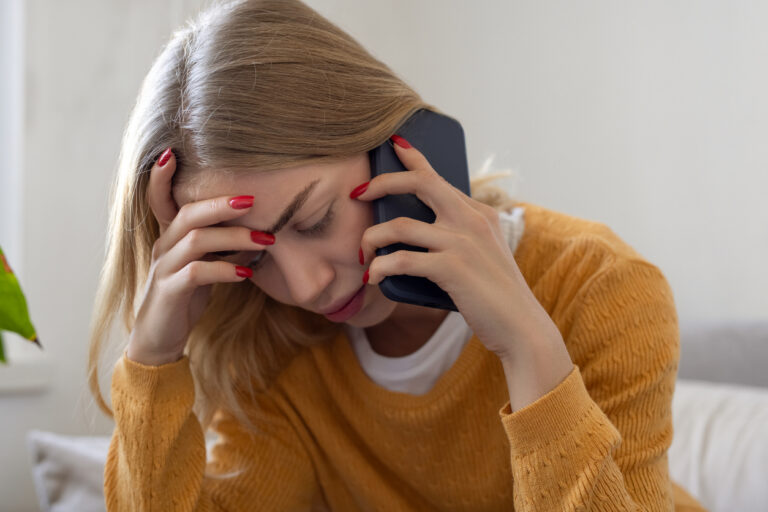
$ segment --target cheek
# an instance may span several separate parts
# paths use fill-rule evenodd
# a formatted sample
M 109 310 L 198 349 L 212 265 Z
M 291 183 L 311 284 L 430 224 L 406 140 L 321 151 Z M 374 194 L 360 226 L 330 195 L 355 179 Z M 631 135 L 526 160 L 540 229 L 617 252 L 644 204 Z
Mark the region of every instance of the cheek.
M 366 230 L 373 225 L 373 207 L 372 202 L 353 200 L 353 204 L 350 205 L 349 212 L 345 215 L 347 224 L 348 233 L 354 233 L 358 241 Z
M 268 269 L 259 271 L 251 280 L 255 286 L 259 287 L 264 293 L 273 299 L 281 303 L 286 303 L 290 302 L 287 287 L 280 273 L 275 269 L 270 268 Z

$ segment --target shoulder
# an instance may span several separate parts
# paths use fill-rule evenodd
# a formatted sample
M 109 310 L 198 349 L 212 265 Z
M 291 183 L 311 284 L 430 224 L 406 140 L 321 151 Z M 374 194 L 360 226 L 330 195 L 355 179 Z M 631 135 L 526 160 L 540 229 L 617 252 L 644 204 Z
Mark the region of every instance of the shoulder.
M 574 362 L 587 373 L 594 363 L 590 357 L 599 352 L 605 354 L 609 345 L 616 361 L 622 360 L 626 368 L 655 368 L 674 363 L 678 358 L 677 315 L 673 291 L 661 270 L 643 257 L 605 224 L 575 217 L 526 203 L 526 231 L 514 258 L 534 295 L 559 329 Z M 628 360 L 625 354 L 634 354 Z
M 587 291 L 597 284 L 629 277 L 648 276 L 654 288 L 666 287 L 666 282 L 660 270 L 620 237 L 606 224 L 562 213 L 529 203 L 519 203 L 515 206 L 524 208 L 525 224 L 524 233 L 514 254 L 516 262 L 527 283 L 547 311 L 551 314 L 572 302 L 583 300 Z
M 643 259 L 638 252 L 622 239 L 606 224 L 545 208 L 531 203 L 519 202 L 515 206 L 524 209 L 526 244 L 530 250 L 536 246 L 540 249 L 558 250 L 578 245 L 584 246 L 597 245 L 618 257 L 633 259 Z
M 607 265 L 634 262 L 650 265 L 637 251 L 620 237 L 607 224 L 578 217 L 539 206 L 531 203 L 519 202 L 515 206 L 523 209 L 525 225 L 522 237 L 515 253 L 515 260 L 528 281 L 536 281 L 554 267 L 577 266 L 584 271 L 597 271 Z

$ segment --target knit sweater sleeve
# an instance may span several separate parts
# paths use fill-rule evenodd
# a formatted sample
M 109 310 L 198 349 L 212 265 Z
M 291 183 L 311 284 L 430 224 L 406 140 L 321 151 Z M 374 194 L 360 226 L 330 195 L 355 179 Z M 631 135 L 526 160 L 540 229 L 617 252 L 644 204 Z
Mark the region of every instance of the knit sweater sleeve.
M 572 372 L 552 390 L 524 408 L 511 412 L 509 401 L 500 411 L 501 420 L 510 443 L 515 505 L 517 511 L 581 510 L 606 511 L 651 511 L 674 510 L 672 483 L 669 476 L 667 453 L 673 434 L 671 404 L 679 357 L 679 331 L 672 292 L 659 269 L 643 261 L 627 260 L 617 262 L 593 276 L 574 313 L 565 340 L 574 363 Z
M 124 354 L 115 367 L 112 378 L 111 395 L 116 425 L 109 447 L 104 476 L 104 491 L 107 510 L 164 511 L 186 511 L 307 510 L 320 495 L 312 464 L 294 430 L 273 400 L 266 393 L 261 397 L 256 418 L 259 434 L 247 432 L 231 417 L 218 411 L 211 427 L 220 435 L 212 450 L 211 461 L 206 461 L 205 437 L 197 417 L 192 411 L 195 389 L 187 355 L 176 362 L 159 366 L 146 366 L 130 360 Z

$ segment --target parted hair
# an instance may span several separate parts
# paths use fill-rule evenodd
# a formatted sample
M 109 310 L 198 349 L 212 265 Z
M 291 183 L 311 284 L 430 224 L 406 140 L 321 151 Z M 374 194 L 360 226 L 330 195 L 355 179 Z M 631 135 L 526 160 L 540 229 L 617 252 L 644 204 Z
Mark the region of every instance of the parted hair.
M 159 226 L 149 207 L 147 192 L 150 170 L 165 148 L 172 147 L 176 158 L 175 185 L 222 172 L 255 172 L 340 160 L 382 145 L 417 109 L 441 110 L 424 102 L 413 89 L 345 32 L 299 0 L 240 0 L 213 4 L 172 34 L 146 75 L 122 137 L 116 176 L 113 183 L 105 257 L 91 323 L 87 385 L 101 410 L 114 417 L 99 388 L 99 368 L 112 368 L 117 360 L 104 360 L 107 346 L 118 350 L 126 342 L 109 335 L 117 316 L 128 334 L 133 328 L 139 295 L 149 274 L 153 244 L 159 236 Z M 205 432 L 218 408 L 228 411 L 247 427 L 252 427 L 242 400 L 267 388 L 286 363 L 303 348 L 332 340 L 342 327 L 315 313 L 274 301 L 249 280 L 236 283 L 213 284 L 207 309 L 192 330 L 185 349 L 195 381 L 195 412 Z M 497 209 L 508 209 L 515 202 L 504 190 L 487 183 L 507 173 L 495 173 L 471 179 L 471 197 Z

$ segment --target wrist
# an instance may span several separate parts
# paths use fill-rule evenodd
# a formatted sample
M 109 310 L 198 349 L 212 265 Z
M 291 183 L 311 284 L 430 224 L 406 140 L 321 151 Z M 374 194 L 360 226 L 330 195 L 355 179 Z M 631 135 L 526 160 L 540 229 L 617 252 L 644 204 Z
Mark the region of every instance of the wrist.
M 154 353 L 140 347 L 134 343 L 129 343 L 125 352 L 125 356 L 130 360 L 137 363 L 148 366 L 159 366 L 176 362 L 184 356 L 183 352 L 179 353 L 167 353 L 163 354 L 159 353 Z
M 530 341 L 519 344 L 513 354 L 508 354 L 500 358 L 508 386 L 511 411 L 516 411 L 532 403 L 553 389 L 568 376 L 573 369 L 573 363 L 561 337 L 554 339 Z

